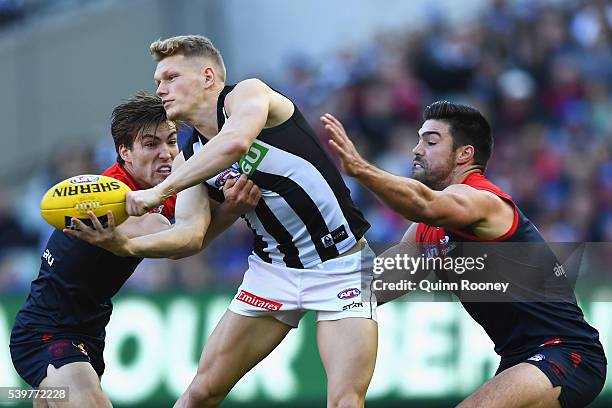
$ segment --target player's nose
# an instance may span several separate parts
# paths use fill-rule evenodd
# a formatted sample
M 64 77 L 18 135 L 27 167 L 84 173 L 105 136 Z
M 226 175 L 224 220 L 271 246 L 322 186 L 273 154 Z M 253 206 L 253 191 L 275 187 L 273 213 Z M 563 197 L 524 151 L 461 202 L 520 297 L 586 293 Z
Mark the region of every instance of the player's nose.
M 422 156 L 424 151 L 422 147 L 422 143 L 420 141 L 412 150 L 413 154 L 416 156 Z
M 164 84 L 163 82 L 160 82 L 157 87 L 156 91 L 156 95 L 160 97 L 167 94 L 167 88 Z
M 160 159 L 164 159 L 164 160 L 172 158 L 171 149 L 168 145 L 166 145 L 160 149 L 158 156 Z

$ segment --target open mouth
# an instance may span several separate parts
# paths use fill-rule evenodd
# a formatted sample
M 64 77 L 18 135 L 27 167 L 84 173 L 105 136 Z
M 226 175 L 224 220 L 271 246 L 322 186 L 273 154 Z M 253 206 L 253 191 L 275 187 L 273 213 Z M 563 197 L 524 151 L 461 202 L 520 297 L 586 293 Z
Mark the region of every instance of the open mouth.
M 158 173 L 164 175 L 169 175 L 171 171 L 171 166 L 169 165 L 165 165 L 160 167 L 155 171 Z

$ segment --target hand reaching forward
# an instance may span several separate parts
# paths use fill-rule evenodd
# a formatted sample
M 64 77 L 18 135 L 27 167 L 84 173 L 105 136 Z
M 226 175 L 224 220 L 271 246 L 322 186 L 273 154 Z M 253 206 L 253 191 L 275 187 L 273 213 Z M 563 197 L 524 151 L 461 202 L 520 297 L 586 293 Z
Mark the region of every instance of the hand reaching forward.
M 67 234 L 85 241 L 91 244 L 102 248 L 118 256 L 130 256 L 131 254 L 128 248 L 128 237 L 116 228 L 112 211 L 107 212 L 108 222 L 108 226 L 104 229 L 99 219 L 89 210 L 87 214 L 92 223 L 92 227 L 88 226 L 80 220 L 76 218 L 72 218 L 72 224 L 79 230 L 69 229 L 64 229 L 63 232 Z
M 348 137 L 342 123 L 336 119 L 333 115 L 327 113 L 320 118 L 330 136 L 329 144 L 341 160 L 343 169 L 346 174 L 352 177 L 357 177 L 361 171 L 367 168 L 368 164 L 360 155 L 351 141 Z

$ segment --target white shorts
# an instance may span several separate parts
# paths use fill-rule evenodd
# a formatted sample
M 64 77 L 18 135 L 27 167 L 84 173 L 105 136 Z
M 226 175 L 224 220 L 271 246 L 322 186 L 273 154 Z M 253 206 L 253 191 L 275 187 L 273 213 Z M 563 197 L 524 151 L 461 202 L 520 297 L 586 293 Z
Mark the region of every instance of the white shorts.
M 307 311 L 316 311 L 316 321 L 329 320 L 336 320 L 355 317 L 376 320 L 376 299 L 372 289 L 373 273 L 372 266 L 375 255 L 366 242 L 360 252 L 328 260 L 310 269 L 296 269 L 264 262 L 254 255 L 249 256 L 248 261 L 249 266 L 244 276 L 243 281 L 229 307 L 232 312 L 251 317 L 270 316 L 293 327 L 297 327 L 299 321 Z

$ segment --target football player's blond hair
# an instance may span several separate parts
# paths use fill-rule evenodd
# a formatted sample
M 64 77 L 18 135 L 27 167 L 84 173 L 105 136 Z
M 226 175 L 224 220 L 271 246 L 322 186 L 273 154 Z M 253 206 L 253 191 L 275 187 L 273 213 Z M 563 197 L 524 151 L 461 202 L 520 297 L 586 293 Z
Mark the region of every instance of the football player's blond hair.
M 150 45 L 150 52 L 156 62 L 158 62 L 169 56 L 180 54 L 186 57 L 201 57 L 206 58 L 216 65 L 221 82 L 225 82 L 226 75 L 226 71 L 222 56 L 219 51 L 207 37 L 196 35 L 183 35 L 155 41 Z

